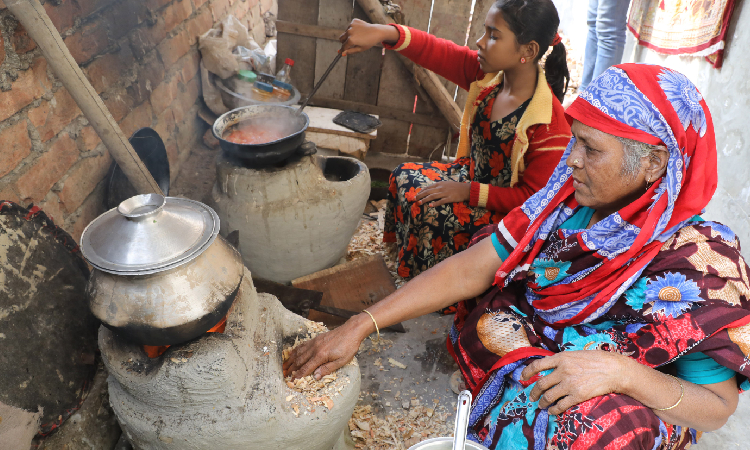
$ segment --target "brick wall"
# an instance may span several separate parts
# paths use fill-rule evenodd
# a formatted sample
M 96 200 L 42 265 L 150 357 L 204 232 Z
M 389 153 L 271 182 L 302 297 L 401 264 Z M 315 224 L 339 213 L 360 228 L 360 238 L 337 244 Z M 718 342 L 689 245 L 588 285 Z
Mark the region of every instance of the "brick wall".
M 46 0 L 44 7 L 73 55 L 125 134 L 129 136 L 140 127 L 151 126 L 160 134 L 166 145 L 173 179 L 206 127 L 197 116 L 201 92 L 197 38 L 230 13 L 256 28 L 262 27 L 262 13 L 275 7 L 272 0 Z M 39 50 L 10 12 L 0 3 L 0 151 L 0 200 L 11 200 L 26 206 L 32 203 L 38 205 L 77 240 L 86 225 L 104 211 L 105 177 L 113 160 L 67 91 L 55 77 Z

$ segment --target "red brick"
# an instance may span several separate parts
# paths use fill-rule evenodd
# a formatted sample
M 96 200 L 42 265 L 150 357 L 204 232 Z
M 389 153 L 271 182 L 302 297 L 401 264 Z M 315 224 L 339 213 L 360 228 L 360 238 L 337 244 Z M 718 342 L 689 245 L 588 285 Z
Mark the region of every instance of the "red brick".
M 94 12 L 103 8 L 110 5 L 115 0 L 76 0 L 76 3 L 79 5 L 81 17 L 86 17 Z
M 30 70 L 19 72 L 18 77 L 12 85 L 12 89 L 8 91 L 4 91 L 0 92 L 0 122 L 11 116 L 34 100 L 42 96 L 45 92 L 52 87 L 46 72 L 47 67 L 45 58 L 39 58 L 34 61 Z
M 20 199 L 36 202 L 40 201 L 44 198 L 51 188 L 73 165 L 79 157 L 79 153 L 76 144 L 67 134 L 63 134 L 50 146 L 49 150 L 36 160 L 32 166 L 18 179 L 17 186 Z
M 115 120 L 117 122 L 119 122 L 131 111 L 133 104 L 132 98 L 129 96 L 124 94 L 124 91 L 109 94 L 104 103 Z
M 120 79 L 134 64 L 134 58 L 129 47 L 125 46 L 121 46 L 119 51 L 115 53 L 109 53 L 100 57 L 95 59 L 86 67 L 85 72 L 89 80 L 98 94 L 114 86 Z
M 192 15 L 193 11 L 191 1 L 189 0 L 176 0 L 164 10 L 163 15 L 165 23 L 166 31 L 169 32 L 179 25 Z
M 118 40 L 137 27 L 142 22 L 148 18 L 148 10 L 145 2 L 138 0 L 125 0 L 117 3 L 105 10 L 102 16 L 104 21 L 107 25 L 110 37 L 114 40 Z
M 20 204 L 21 200 L 13 187 L 14 186 L 7 186 L 0 190 L 0 200 L 11 201 Z
M 58 225 L 63 225 L 65 217 L 63 206 L 58 196 L 53 192 L 49 192 L 45 198 L 35 206 L 39 206 L 54 223 Z
M 161 83 L 164 78 L 165 73 L 163 65 L 154 52 L 146 58 L 138 68 L 138 72 L 135 81 L 127 89 L 128 93 L 132 96 L 134 101 L 138 104 L 150 98 L 152 90 Z
M 197 10 L 201 8 L 208 0 L 193 0 L 194 5 L 196 9 Z
M 190 43 L 193 44 L 197 43 L 200 36 L 213 27 L 213 17 L 210 8 L 203 8 L 191 19 L 186 24 L 190 37 Z
M 226 15 L 228 13 L 230 4 L 229 5 L 229 0 L 212 0 L 210 6 L 214 23 L 220 22 Z
M 179 73 L 170 79 L 164 81 L 155 88 L 154 89 L 151 96 L 151 103 L 155 114 L 159 115 L 171 105 L 175 98 L 177 98 L 180 93 L 178 86 L 182 80 Z
M 74 218 L 71 224 L 66 223 L 65 230 L 69 232 L 75 241 L 80 243 L 80 238 L 83 231 L 87 225 L 104 212 L 104 197 L 105 189 L 100 184 L 89 197 L 84 202 L 79 211 L 78 217 Z
M 133 53 L 136 58 L 141 59 L 151 51 L 155 47 L 166 38 L 167 35 L 164 22 L 162 19 L 158 19 L 153 25 L 143 25 L 129 35 L 130 46 L 131 46 Z
M 261 14 L 264 14 L 265 12 L 272 11 L 274 4 L 276 0 L 260 0 L 260 6 L 261 4 L 260 10 Z
M 188 82 L 192 80 L 197 75 L 199 71 L 200 57 L 200 53 L 196 50 L 192 50 L 178 62 L 177 67 L 182 78 L 182 82 Z
M 20 162 L 30 154 L 31 146 L 31 141 L 28 134 L 26 120 L 19 120 L 17 123 L 0 132 L 0 140 L 4 143 L 0 148 L 0 161 L 3 161 L 0 165 L 0 177 L 1 177 L 12 171 Z
M 185 115 L 186 111 L 184 111 L 180 102 L 174 102 L 170 108 L 170 109 L 173 113 L 174 119 L 177 124 L 182 123 L 185 117 Z
M 171 136 L 176 126 L 174 116 L 172 111 L 168 109 L 161 114 L 157 118 L 157 124 L 154 126 L 154 130 L 158 133 L 160 137 L 164 140 Z
M 97 185 L 106 175 L 110 167 L 112 159 L 107 151 L 103 153 L 105 154 L 81 159 L 70 171 L 61 191 L 58 195 L 67 213 L 72 213 L 79 207 L 94 189 Z
M 196 103 L 200 94 L 200 78 L 195 78 L 184 85 L 184 91 L 178 97 L 182 110 L 186 112 L 190 110 Z
M 81 129 L 79 134 L 77 140 L 79 144 L 79 149 L 83 151 L 89 151 L 94 150 L 101 140 L 96 132 L 93 127 L 89 125 Z
M 65 39 L 65 43 L 78 64 L 81 64 L 88 61 L 100 53 L 109 46 L 109 42 L 106 25 L 102 21 L 98 20 L 85 25 L 75 33 Z
M 171 181 L 173 183 L 175 179 L 178 172 L 179 160 L 178 150 L 177 145 L 174 139 L 170 138 L 165 140 L 165 146 L 168 159 L 170 165 L 170 169 Z
M 76 103 L 65 88 L 60 88 L 54 95 L 52 100 L 29 112 L 29 117 L 39 133 L 41 140 L 45 142 L 51 139 L 81 113 Z
M 149 10 L 155 11 L 158 10 L 172 2 L 172 0 L 146 0 L 146 4 Z
M 36 48 L 36 44 L 28 35 L 24 27 L 19 23 L 16 27 L 15 31 L 11 37 L 11 42 L 17 54 L 22 54 L 32 50 Z M 5 54 L 4 47 L 2 53 L 3 59 Z M 2 40 L 0 36 L 0 43 Z
M 55 2 L 45 1 L 44 8 L 52 22 L 60 33 L 62 33 L 70 28 L 74 25 L 74 21 L 76 17 L 80 16 L 81 12 L 76 2 L 72 0 L 59 0 Z
M 190 37 L 186 29 L 183 30 L 174 36 L 161 42 L 158 46 L 158 51 L 166 70 L 169 71 L 174 63 L 187 53 L 190 49 Z
M 144 102 L 136 108 L 119 123 L 120 127 L 125 136 L 129 138 L 137 130 L 144 127 L 150 127 L 152 124 L 153 111 L 149 102 Z

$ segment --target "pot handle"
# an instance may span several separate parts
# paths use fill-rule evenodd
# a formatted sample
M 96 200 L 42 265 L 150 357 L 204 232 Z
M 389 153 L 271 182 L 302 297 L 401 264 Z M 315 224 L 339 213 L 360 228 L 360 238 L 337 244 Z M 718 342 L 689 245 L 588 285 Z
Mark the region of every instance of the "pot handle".
M 310 141 L 304 141 L 298 148 L 297 153 L 302 156 L 310 156 L 317 153 L 317 148 L 314 142 Z
M 137 195 L 121 202 L 117 209 L 120 214 L 129 220 L 138 221 L 157 215 L 162 211 L 166 203 L 166 197 L 162 195 L 153 194 L 145 194 Z

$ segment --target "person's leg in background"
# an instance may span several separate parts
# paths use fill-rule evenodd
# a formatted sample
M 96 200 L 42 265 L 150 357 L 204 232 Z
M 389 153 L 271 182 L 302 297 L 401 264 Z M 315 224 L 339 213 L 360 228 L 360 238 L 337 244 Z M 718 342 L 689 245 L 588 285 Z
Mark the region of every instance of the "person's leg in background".
M 594 77 L 594 70 L 596 66 L 598 48 L 598 44 L 596 26 L 596 22 L 600 0 L 589 0 L 587 12 L 587 20 L 588 30 L 584 56 L 584 60 L 582 77 L 579 88 L 579 92 L 583 90 L 591 82 Z
M 596 23 L 596 32 L 598 43 L 596 62 L 593 79 L 602 73 L 611 66 L 621 63 L 625 45 L 626 33 L 627 14 L 629 5 L 629 0 L 600 0 Z

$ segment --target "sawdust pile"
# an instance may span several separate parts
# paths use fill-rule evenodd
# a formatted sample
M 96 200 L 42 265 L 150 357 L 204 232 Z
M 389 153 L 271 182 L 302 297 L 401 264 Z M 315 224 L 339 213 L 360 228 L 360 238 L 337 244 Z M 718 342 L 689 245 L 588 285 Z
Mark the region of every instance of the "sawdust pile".
M 453 426 L 448 424 L 448 414 L 443 406 L 435 404 L 431 407 L 416 405 L 407 410 L 395 410 L 390 414 L 380 417 L 373 413 L 370 405 L 356 407 L 349 423 L 349 428 L 357 449 L 378 450 L 407 449 L 413 445 L 427 439 L 445 436 L 453 436 Z
M 286 402 L 297 417 L 314 413 L 317 407 L 324 407 L 330 410 L 334 408 L 336 396 L 351 382 L 348 376 L 339 376 L 337 371 L 318 380 L 311 375 L 294 380 L 290 376 L 285 378 L 286 384 L 290 391 L 285 398 Z M 306 320 L 307 334 L 301 338 L 298 336 L 293 344 L 285 346 L 282 351 L 282 360 L 286 361 L 294 348 L 322 333 L 329 331 L 323 323 Z M 357 364 L 356 357 L 349 364 Z
M 356 231 L 349 244 L 346 258 L 348 262 L 362 257 L 374 255 L 382 255 L 386 263 L 388 269 L 395 281 L 397 289 L 407 282 L 397 274 L 398 263 L 396 255 L 389 254 L 386 250 L 386 246 L 383 242 L 383 232 L 386 200 L 378 202 L 371 201 L 368 205 L 369 213 L 365 213 Z

